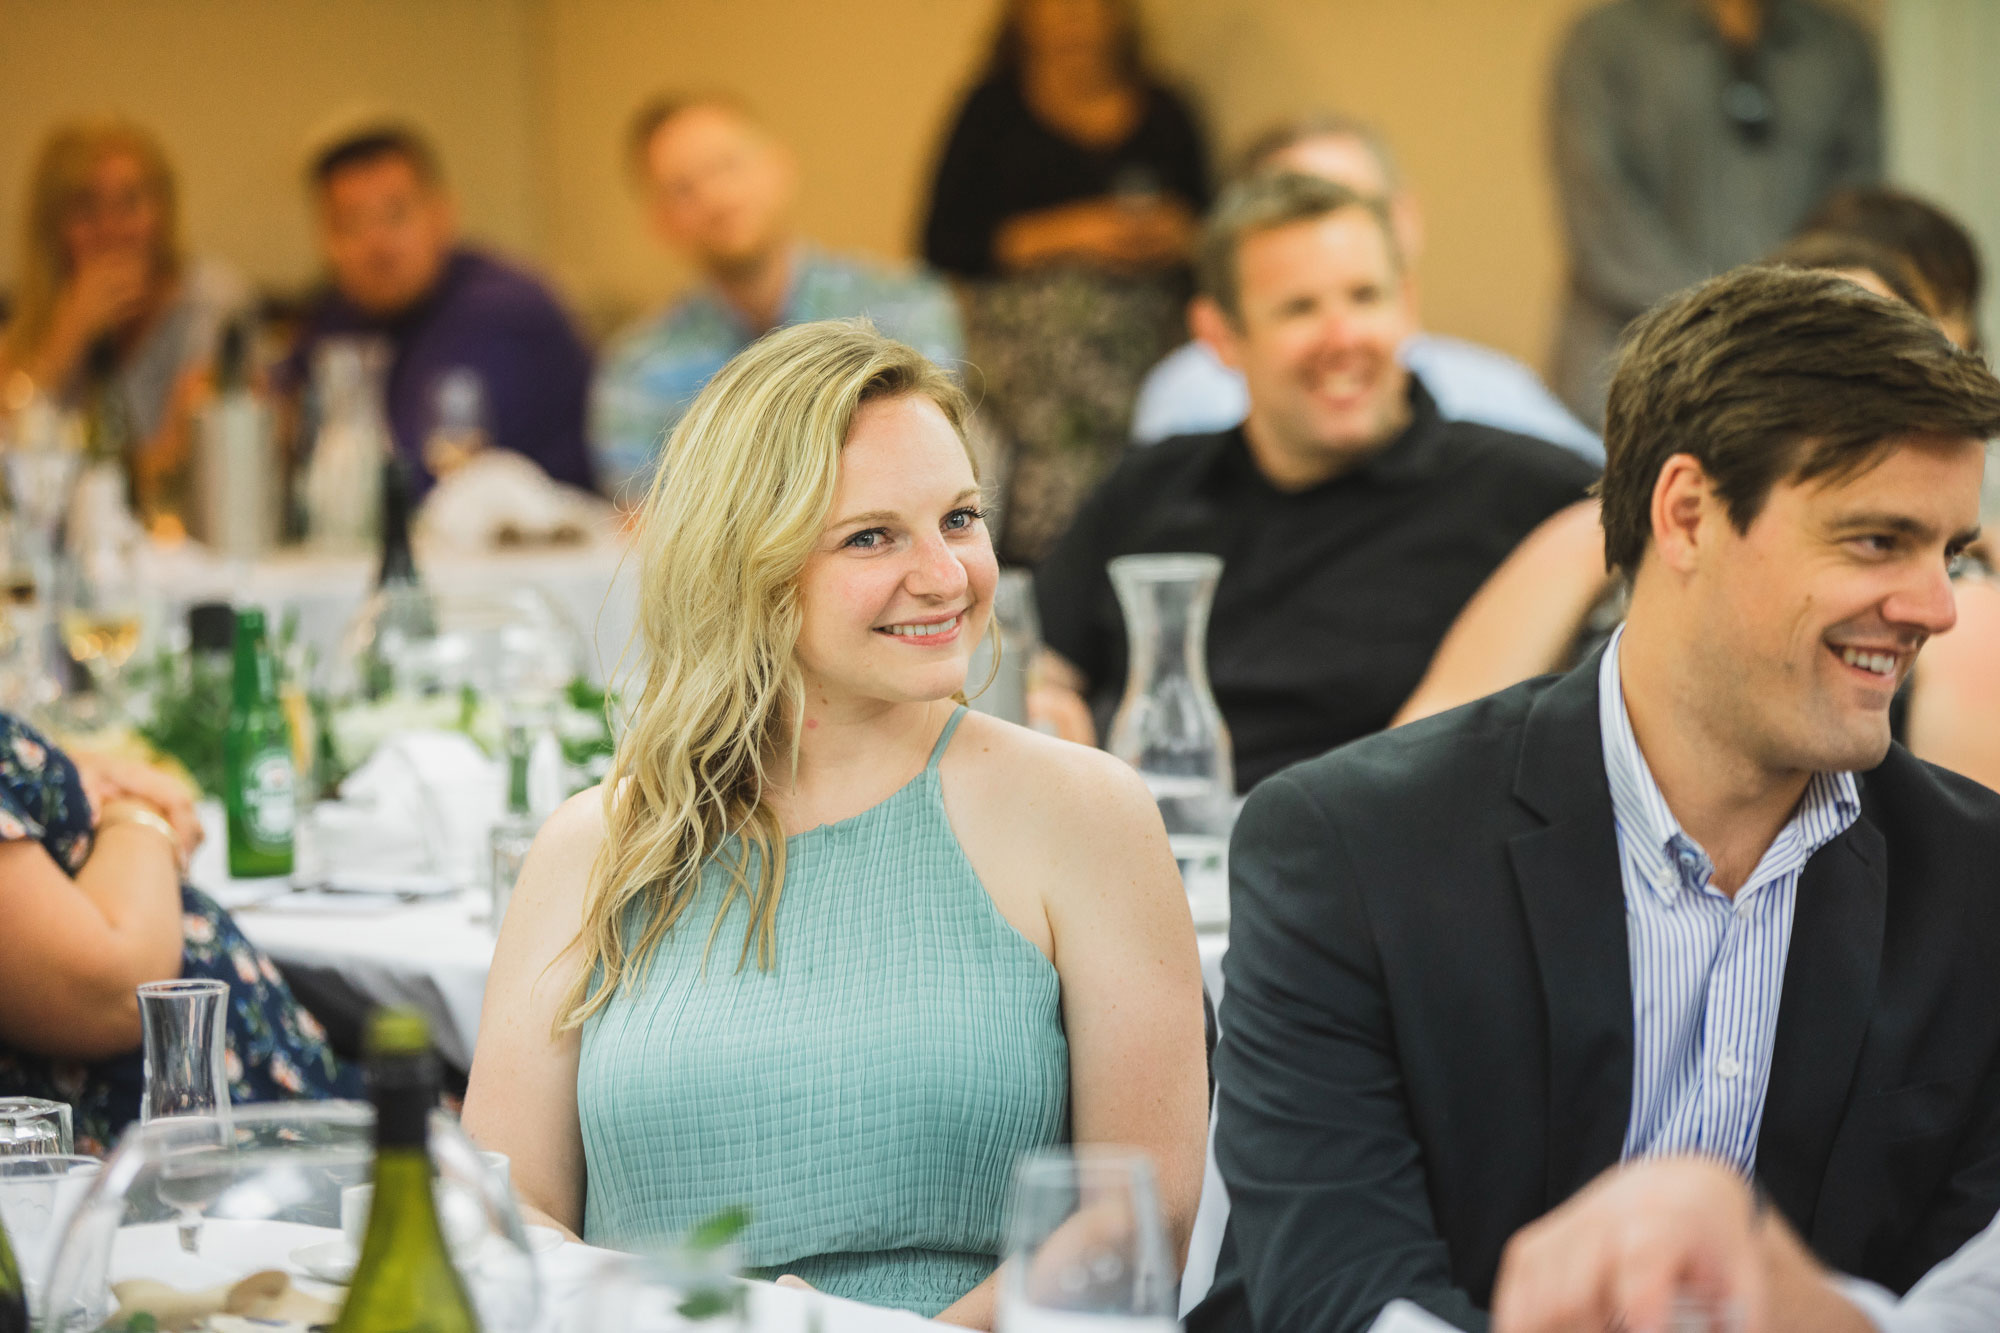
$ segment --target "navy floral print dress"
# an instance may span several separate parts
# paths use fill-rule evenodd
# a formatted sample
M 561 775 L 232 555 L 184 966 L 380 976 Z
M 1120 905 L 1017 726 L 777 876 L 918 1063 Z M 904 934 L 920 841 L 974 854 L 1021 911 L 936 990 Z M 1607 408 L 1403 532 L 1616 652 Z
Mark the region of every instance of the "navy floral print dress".
M 318 1022 L 296 1002 L 274 964 L 250 943 L 223 909 L 201 892 L 183 885 L 183 978 L 214 978 L 230 983 L 226 1065 L 233 1103 L 360 1095 L 359 1069 L 337 1061 Z M 72 877 L 88 858 L 93 840 L 92 816 L 76 769 L 67 756 L 19 719 L 0 712 L 0 842 L 34 839 Z M 77 1152 L 102 1156 L 137 1114 L 144 1081 L 141 1050 L 90 1063 L 68 1062 L 18 1050 L 0 1038 L 0 1095 L 34 1096 L 71 1103 Z M 0 920 L 7 914 L 5 884 L 0 884 Z

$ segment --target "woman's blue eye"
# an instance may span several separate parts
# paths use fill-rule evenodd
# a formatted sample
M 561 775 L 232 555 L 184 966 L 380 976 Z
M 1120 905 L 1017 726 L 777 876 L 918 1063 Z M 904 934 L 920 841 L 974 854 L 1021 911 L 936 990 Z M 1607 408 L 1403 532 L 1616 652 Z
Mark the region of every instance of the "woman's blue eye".
M 984 518 L 984 512 L 976 507 L 966 507 L 951 512 L 946 516 L 945 525 L 947 530 L 960 531 L 967 529 Z
M 877 543 L 877 539 L 883 535 L 883 530 L 878 528 L 860 531 L 849 537 L 842 545 L 859 549 L 873 549 Z

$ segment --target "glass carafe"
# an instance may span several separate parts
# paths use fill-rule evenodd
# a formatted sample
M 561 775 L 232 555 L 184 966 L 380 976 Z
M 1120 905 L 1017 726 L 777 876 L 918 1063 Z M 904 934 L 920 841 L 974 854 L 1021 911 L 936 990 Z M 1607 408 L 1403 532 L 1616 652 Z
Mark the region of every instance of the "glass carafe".
M 324 549 L 351 550 L 368 547 L 376 538 L 380 515 L 382 463 L 394 448 L 386 416 L 385 381 L 388 349 L 375 338 L 330 339 L 316 352 L 313 387 L 319 418 L 310 456 L 299 485 L 308 541 Z
M 1209 615 L 1224 562 L 1205 554 L 1142 554 L 1114 558 L 1107 567 L 1125 619 L 1129 664 L 1125 693 L 1111 725 L 1107 749 L 1139 770 L 1158 801 L 1199 929 L 1217 929 L 1228 923 L 1227 841 L 1236 810 L 1230 736 L 1206 675 L 1206 638 Z

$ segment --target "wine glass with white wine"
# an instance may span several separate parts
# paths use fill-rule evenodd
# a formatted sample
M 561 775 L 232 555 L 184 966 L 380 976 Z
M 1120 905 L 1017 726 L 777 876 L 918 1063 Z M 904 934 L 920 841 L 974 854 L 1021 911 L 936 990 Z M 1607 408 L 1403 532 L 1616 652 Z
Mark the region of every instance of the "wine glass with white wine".
M 79 554 L 73 565 L 59 620 L 61 636 L 71 658 L 88 672 L 109 720 L 117 717 L 123 701 L 122 672 L 140 645 L 145 594 L 136 552 L 129 543 L 106 542 L 94 545 Z

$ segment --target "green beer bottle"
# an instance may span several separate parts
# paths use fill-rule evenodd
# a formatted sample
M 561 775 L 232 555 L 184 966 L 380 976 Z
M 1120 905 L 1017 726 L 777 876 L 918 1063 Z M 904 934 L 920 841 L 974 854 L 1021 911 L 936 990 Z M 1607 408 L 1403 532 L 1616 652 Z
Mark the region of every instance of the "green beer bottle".
M 377 1115 L 374 1187 L 367 1225 L 347 1298 L 331 1333 L 478 1333 L 478 1318 L 445 1241 L 436 1205 L 433 1165 L 428 1148 L 429 1117 L 437 1099 L 438 1075 L 423 1018 L 407 1010 L 380 1011 L 371 1019 L 366 1042 L 367 1076 Z
M 225 792 L 229 874 L 239 878 L 290 874 L 292 870 L 296 778 L 290 725 L 279 700 L 274 659 L 267 643 L 263 611 L 251 608 L 238 611 L 236 619 L 231 707 L 224 736 Z

